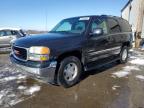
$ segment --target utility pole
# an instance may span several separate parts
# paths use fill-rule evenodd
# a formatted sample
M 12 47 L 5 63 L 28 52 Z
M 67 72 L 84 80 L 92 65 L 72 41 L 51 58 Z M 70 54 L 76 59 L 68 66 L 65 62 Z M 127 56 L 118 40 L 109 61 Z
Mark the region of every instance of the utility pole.
M 47 10 L 45 10 L 45 31 L 48 31 L 47 24 L 47 19 L 48 15 L 47 14 Z

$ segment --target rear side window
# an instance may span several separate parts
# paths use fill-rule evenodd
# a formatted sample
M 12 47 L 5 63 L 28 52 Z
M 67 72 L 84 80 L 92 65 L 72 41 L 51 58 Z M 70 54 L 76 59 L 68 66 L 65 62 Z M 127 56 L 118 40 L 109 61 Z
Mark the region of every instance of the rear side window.
M 118 20 L 121 27 L 122 32 L 131 32 L 132 30 L 131 31 L 131 27 L 128 22 L 129 21 L 127 21 L 123 19 L 120 19 Z
M 117 33 L 121 32 L 120 26 L 117 21 L 111 18 L 108 18 L 108 24 L 110 32 L 111 33 Z

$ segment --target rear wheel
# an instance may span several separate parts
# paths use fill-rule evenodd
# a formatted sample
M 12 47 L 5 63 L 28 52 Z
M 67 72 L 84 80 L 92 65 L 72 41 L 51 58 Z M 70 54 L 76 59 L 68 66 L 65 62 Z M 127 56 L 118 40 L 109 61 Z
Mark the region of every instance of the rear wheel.
M 125 46 L 123 47 L 122 48 L 120 54 L 120 58 L 119 62 L 122 63 L 122 64 L 127 62 L 128 56 L 128 48 L 129 47 Z
M 58 79 L 61 85 L 65 87 L 66 88 L 70 87 L 74 85 L 78 82 L 79 82 L 82 69 L 81 63 L 79 59 L 77 57 L 71 56 L 69 57 L 67 57 L 62 60 L 60 64 L 60 66 L 58 72 Z

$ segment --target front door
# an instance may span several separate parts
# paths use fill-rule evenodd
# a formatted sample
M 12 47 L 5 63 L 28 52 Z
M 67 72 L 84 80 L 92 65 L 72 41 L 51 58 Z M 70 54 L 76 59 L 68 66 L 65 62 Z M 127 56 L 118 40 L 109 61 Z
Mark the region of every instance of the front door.
M 110 55 L 106 52 L 108 52 L 110 45 L 110 41 L 111 41 L 109 37 L 108 36 L 107 18 L 104 18 L 97 17 L 93 18 L 93 19 L 91 23 L 91 26 L 89 31 L 90 31 L 89 33 L 87 45 L 86 50 L 86 62 L 88 63 L 92 63 L 96 61 L 97 61 L 98 64 L 102 63 L 102 62 L 106 60 L 103 60 L 109 56 Z M 92 35 L 93 36 L 89 35 L 93 32 L 93 30 L 97 28 L 102 28 L 103 30 L 103 35 L 98 36 Z

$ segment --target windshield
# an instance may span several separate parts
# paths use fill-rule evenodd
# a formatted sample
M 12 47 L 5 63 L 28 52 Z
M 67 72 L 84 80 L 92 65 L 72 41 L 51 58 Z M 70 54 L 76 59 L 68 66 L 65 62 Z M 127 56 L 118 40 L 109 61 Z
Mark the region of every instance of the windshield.
M 54 32 L 55 34 L 55 32 L 66 33 L 76 33 L 80 34 L 84 33 L 88 24 L 89 18 L 90 17 L 84 17 L 82 18 L 76 18 L 66 19 L 60 22 L 55 28 L 50 31 L 50 32 Z

